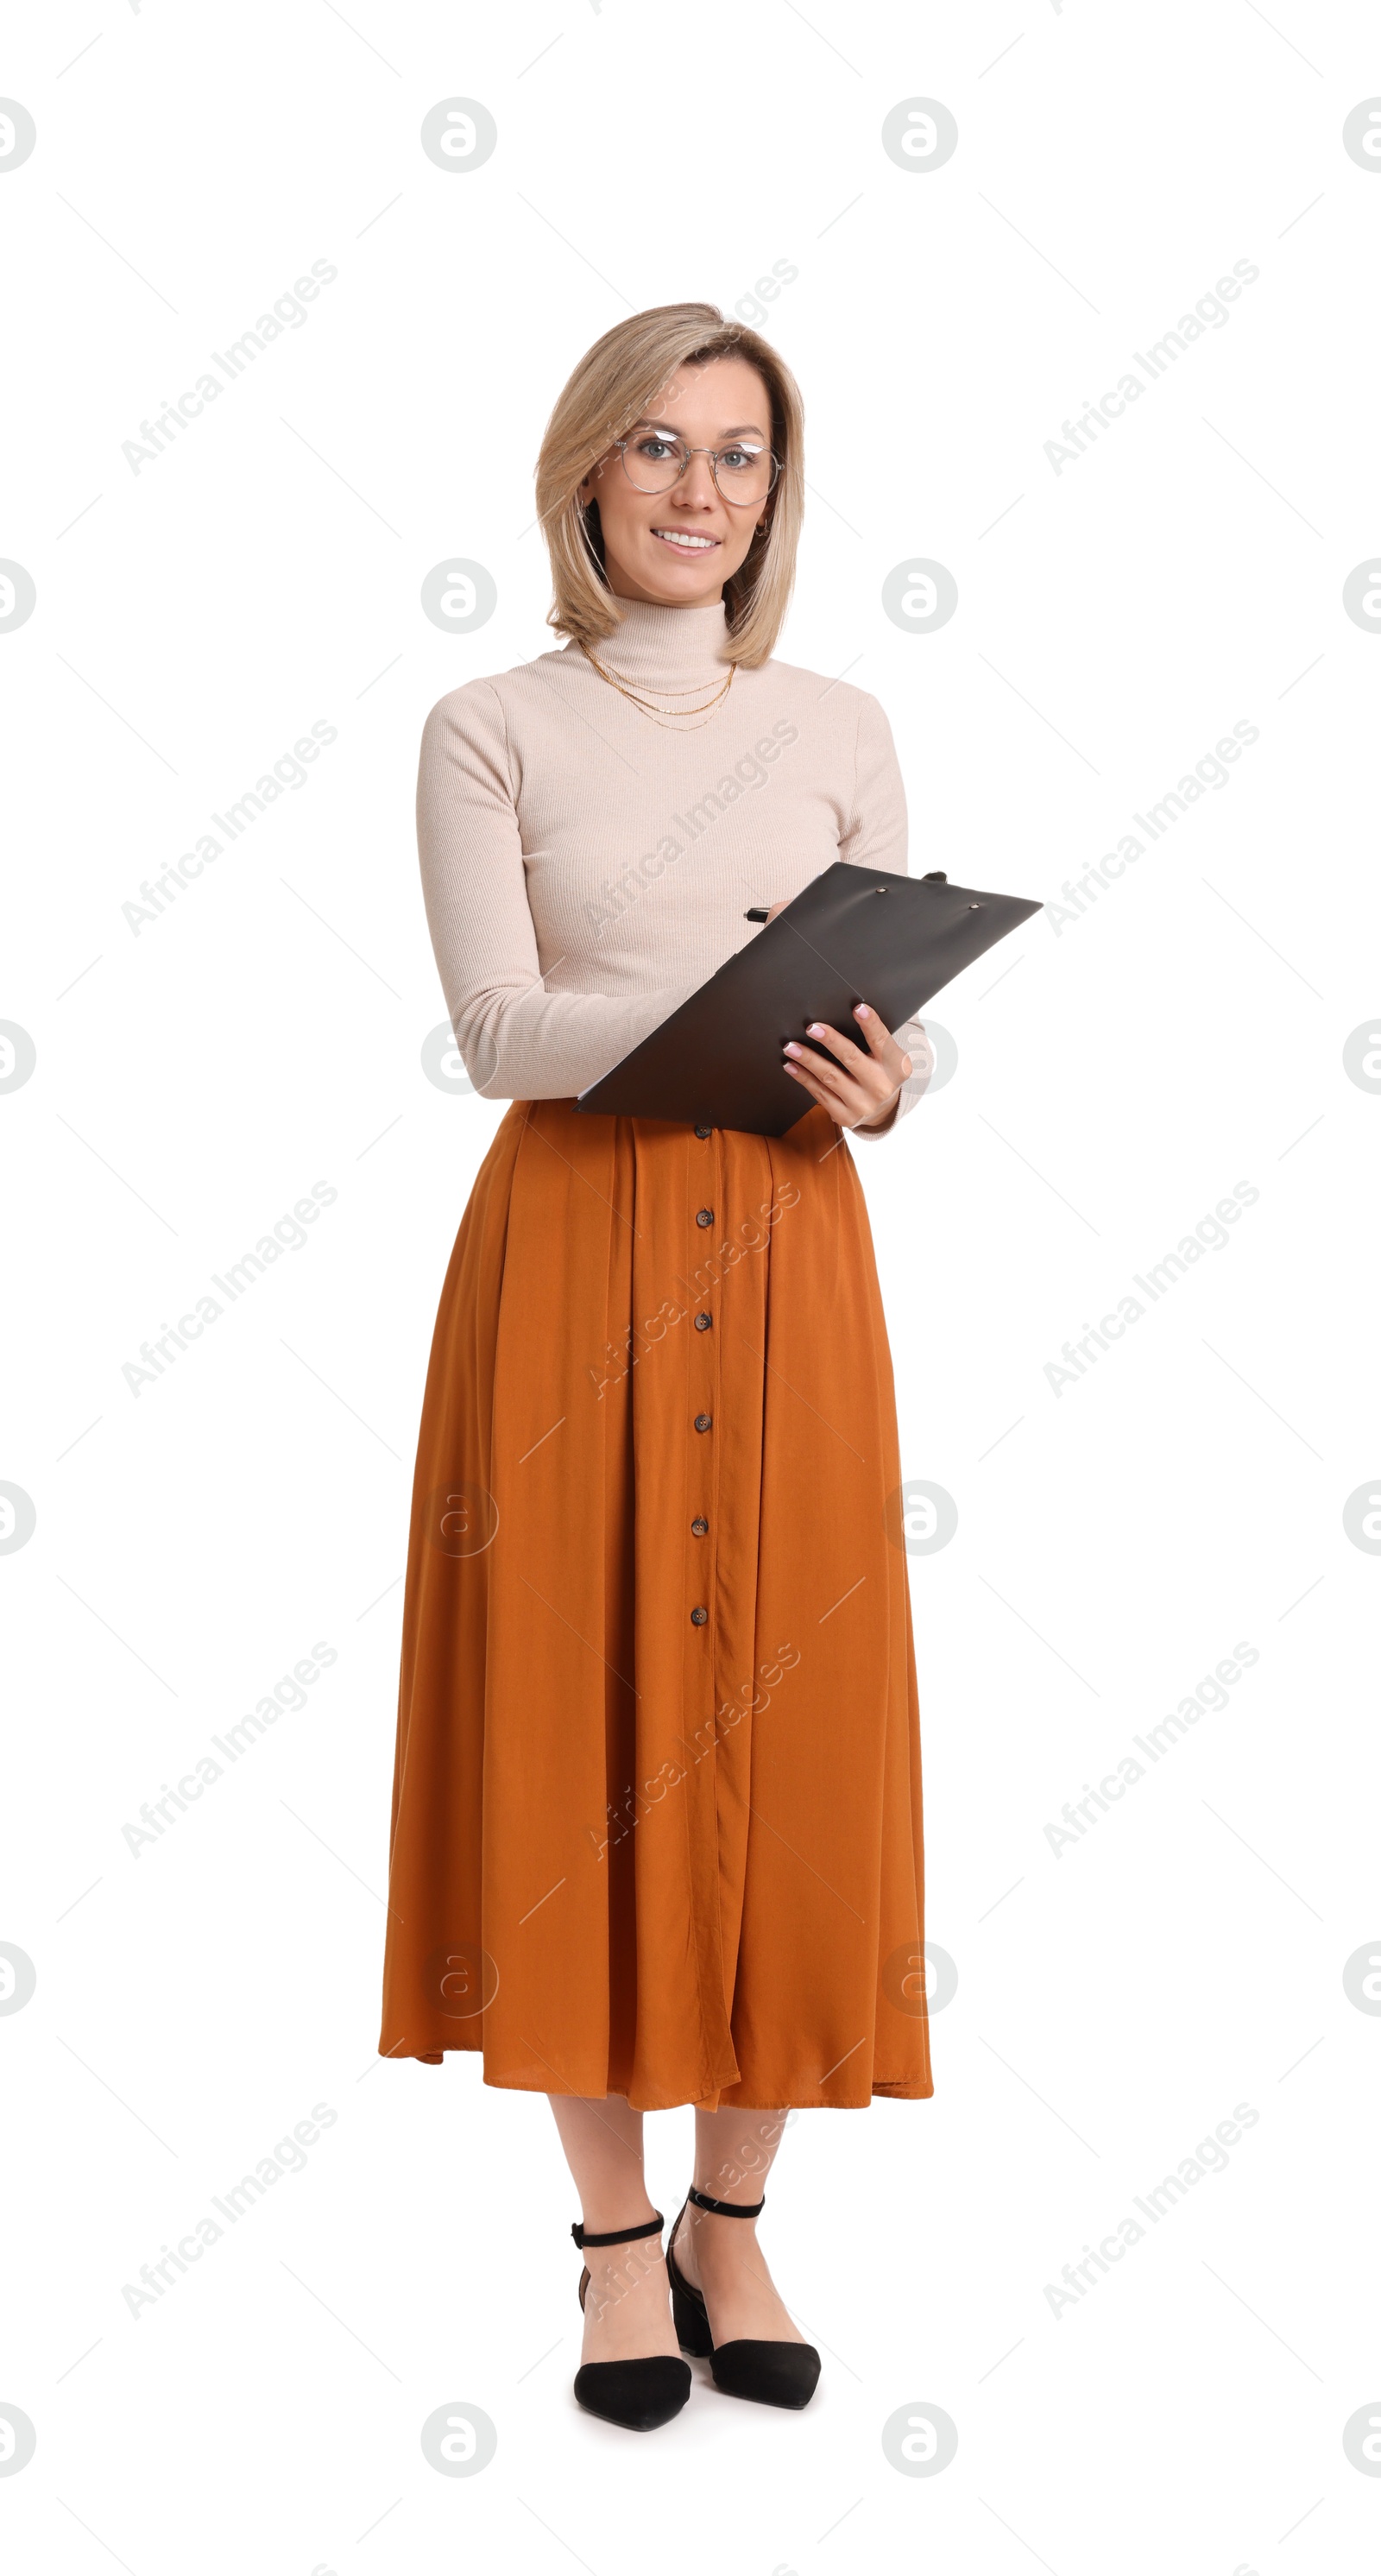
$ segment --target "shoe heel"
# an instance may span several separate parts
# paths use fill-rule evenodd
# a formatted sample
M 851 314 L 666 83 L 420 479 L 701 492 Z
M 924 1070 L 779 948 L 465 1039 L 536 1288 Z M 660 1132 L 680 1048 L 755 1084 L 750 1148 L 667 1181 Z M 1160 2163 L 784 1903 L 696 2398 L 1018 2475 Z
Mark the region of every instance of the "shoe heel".
M 673 2318 L 680 2348 L 696 2357 L 709 2358 L 714 2348 L 706 2314 L 688 2295 L 673 2285 L 672 2296 Z

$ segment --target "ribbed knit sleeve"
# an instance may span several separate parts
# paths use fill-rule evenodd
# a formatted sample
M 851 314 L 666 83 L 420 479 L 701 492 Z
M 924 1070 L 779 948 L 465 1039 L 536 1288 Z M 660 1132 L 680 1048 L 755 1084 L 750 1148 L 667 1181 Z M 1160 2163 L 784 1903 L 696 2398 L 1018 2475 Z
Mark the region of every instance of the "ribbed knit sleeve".
M 433 707 L 423 732 L 417 795 L 417 828 L 426 913 L 447 1006 L 468 1074 L 477 1091 L 487 1098 L 568 1098 L 611 1069 L 704 980 L 702 973 L 634 995 L 612 997 L 546 989 L 527 894 L 522 844 L 502 703 L 489 681 L 475 681 Z
M 853 806 L 849 826 L 840 839 L 839 859 L 903 875 L 907 874 L 907 814 L 904 788 L 888 718 L 877 699 L 859 692 Z M 935 1058 L 920 1021 L 910 1020 L 892 1033 L 912 1060 L 912 1070 L 888 1119 L 880 1127 L 851 1129 L 851 1137 L 872 1143 L 893 1132 L 899 1119 L 913 1109 L 927 1087 L 934 1069 Z

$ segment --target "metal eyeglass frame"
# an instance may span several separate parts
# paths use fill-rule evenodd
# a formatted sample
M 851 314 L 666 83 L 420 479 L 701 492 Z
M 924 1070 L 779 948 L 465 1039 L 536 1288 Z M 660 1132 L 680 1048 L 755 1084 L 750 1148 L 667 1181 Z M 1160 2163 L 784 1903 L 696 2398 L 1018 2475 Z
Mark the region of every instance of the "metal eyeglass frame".
M 673 444 L 683 452 L 683 462 L 672 482 L 654 491 L 636 484 L 627 463 L 628 439 L 618 439 L 610 442 L 619 452 L 624 473 L 631 486 L 647 497 L 661 497 L 675 488 L 675 484 L 681 480 L 695 455 L 703 453 L 710 458 L 710 469 L 716 491 L 728 506 L 739 508 L 760 508 L 773 492 L 781 471 L 781 464 L 770 447 L 767 452 L 772 468 L 772 476 L 766 492 L 752 500 L 735 500 L 720 484 L 717 468 L 719 451 L 709 447 L 688 447 L 680 438 L 663 442 Z

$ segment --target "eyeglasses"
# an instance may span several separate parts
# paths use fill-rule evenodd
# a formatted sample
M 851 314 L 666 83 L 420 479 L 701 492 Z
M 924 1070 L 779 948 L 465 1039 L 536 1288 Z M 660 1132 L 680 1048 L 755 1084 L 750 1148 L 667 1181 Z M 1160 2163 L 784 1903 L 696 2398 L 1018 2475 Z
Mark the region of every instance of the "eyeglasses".
M 692 448 L 682 440 L 650 428 L 611 443 L 618 449 L 625 475 L 635 489 L 652 495 L 669 491 L 687 470 L 694 455 L 704 453 L 709 457 L 712 476 L 721 498 L 734 507 L 759 507 L 773 489 L 781 467 L 770 449 L 755 439 L 734 439 L 722 449 Z

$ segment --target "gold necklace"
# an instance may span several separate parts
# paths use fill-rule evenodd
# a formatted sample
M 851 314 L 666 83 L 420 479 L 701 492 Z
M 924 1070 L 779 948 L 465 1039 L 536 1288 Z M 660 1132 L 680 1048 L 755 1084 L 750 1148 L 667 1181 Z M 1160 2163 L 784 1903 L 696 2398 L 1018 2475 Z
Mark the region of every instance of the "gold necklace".
M 704 729 L 702 724 L 688 724 L 678 720 L 691 717 L 701 717 L 707 724 L 716 707 L 726 696 L 734 678 L 736 666 L 731 664 L 726 680 L 713 696 L 697 707 L 657 711 L 646 698 L 627 688 L 606 670 L 585 644 L 580 649 L 601 678 L 665 729 L 686 730 Z M 688 696 L 694 693 L 690 688 L 683 691 L 664 689 L 658 693 L 667 697 Z

